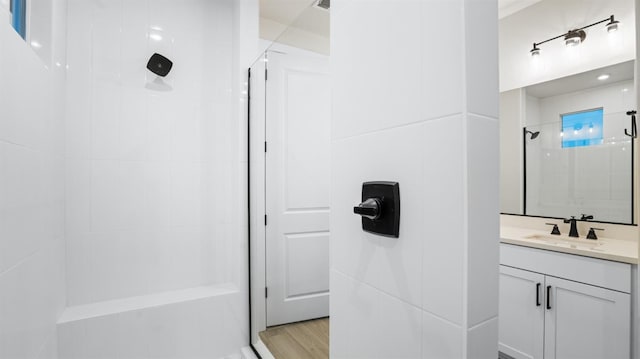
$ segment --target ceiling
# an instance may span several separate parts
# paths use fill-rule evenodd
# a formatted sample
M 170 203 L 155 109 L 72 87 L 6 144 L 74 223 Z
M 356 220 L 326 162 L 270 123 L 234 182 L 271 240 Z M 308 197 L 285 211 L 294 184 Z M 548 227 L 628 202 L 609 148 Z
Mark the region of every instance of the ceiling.
M 274 21 L 281 24 L 304 30 L 323 37 L 329 38 L 329 11 L 317 7 L 315 4 L 317 0 L 260 0 L 260 17 Z
M 292 25 L 297 28 L 325 37 L 329 38 L 329 11 L 316 7 L 315 4 L 317 0 L 260 0 L 260 17 L 282 24 L 286 26 Z M 526 8 L 543 0 L 498 0 L 498 4 L 499 18 L 503 18 Z
M 499 18 L 501 19 L 512 14 L 524 9 L 542 0 L 498 0 L 498 6 Z
M 585 72 L 530 86 L 526 88 L 527 94 L 539 98 L 544 98 L 561 94 L 568 93 L 609 84 L 627 80 L 633 80 L 634 76 L 634 60 L 594 70 Z M 607 80 L 601 81 L 596 78 L 602 74 L 609 74 L 610 76 Z

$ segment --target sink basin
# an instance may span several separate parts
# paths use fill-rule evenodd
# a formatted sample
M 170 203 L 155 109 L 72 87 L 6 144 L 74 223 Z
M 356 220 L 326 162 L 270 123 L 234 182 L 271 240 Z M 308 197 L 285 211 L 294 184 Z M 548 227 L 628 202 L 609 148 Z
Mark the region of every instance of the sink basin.
M 542 242 L 551 245 L 567 248 L 573 248 L 578 249 L 599 251 L 603 251 L 601 247 L 604 243 L 597 240 L 576 239 L 565 237 L 550 235 L 535 234 L 523 237 L 524 239 Z

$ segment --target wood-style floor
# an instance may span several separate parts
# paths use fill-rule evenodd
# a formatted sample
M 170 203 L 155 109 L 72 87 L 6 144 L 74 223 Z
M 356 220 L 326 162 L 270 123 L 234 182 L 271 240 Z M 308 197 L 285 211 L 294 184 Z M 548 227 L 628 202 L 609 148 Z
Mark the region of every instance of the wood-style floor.
M 329 358 L 329 318 L 319 319 L 271 327 L 264 331 L 259 333 L 261 339 L 271 352 L 276 359 L 325 359 Z

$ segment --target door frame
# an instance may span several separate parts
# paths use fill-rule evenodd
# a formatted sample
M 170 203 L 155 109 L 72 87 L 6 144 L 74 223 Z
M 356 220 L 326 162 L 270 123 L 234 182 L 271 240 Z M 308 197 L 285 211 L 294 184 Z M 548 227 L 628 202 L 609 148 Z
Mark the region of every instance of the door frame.
M 251 67 L 247 71 L 247 110 L 246 115 L 247 161 L 246 165 L 247 175 L 247 240 L 248 270 L 249 344 L 253 352 L 258 358 L 269 357 L 270 353 L 259 337 L 259 332 L 266 330 L 266 299 L 263 294 L 266 284 L 265 269 L 266 271 L 265 244 L 266 227 L 260 219 L 265 213 L 265 203 L 266 189 L 264 185 L 266 159 L 262 144 L 266 139 L 266 103 L 265 99 L 266 91 L 266 72 L 268 57 L 268 50 L 265 50 Z M 257 87 L 250 85 L 255 79 Z
M 274 44 L 269 48 L 265 50 L 247 71 L 246 81 L 247 85 L 246 130 L 247 146 L 246 166 L 247 176 L 247 216 L 246 220 L 247 232 L 248 277 L 249 333 L 249 345 L 258 358 L 271 358 L 270 353 L 260 339 L 259 333 L 267 329 L 266 320 L 267 311 L 266 298 L 266 273 L 267 269 L 266 252 L 266 227 L 265 223 L 266 207 L 266 174 L 267 106 L 266 97 L 268 60 L 270 52 L 286 54 L 297 49 L 281 44 Z M 309 50 L 300 50 L 306 52 Z

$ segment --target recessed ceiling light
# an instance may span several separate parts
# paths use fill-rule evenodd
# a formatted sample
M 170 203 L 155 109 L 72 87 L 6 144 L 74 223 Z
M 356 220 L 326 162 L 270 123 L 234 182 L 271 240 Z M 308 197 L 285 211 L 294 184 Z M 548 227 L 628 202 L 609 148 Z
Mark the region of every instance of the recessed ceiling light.
M 606 80 L 610 78 L 610 75 L 608 74 L 602 74 L 596 78 L 601 81 L 602 81 Z

